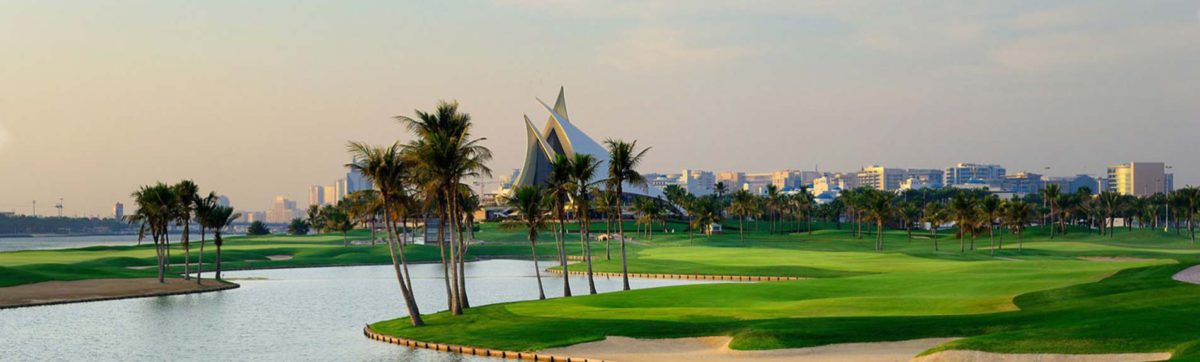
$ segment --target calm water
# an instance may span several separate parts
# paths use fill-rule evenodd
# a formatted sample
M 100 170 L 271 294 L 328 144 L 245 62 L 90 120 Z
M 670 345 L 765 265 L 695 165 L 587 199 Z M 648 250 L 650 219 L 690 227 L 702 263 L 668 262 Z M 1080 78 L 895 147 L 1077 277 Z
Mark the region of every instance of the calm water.
M 236 280 L 243 287 L 224 292 L 0 310 L 0 361 L 88 360 L 92 361 L 233 360 L 346 361 L 497 361 L 501 360 L 412 349 L 370 340 L 361 335 L 364 324 L 406 315 L 391 266 L 368 266 L 226 272 L 227 278 Z M 494 260 L 467 264 L 468 288 L 473 306 L 537 298 L 532 261 Z M 410 265 L 415 290 L 423 313 L 446 309 L 440 264 Z M 703 283 L 696 281 L 630 279 L 634 288 Z M 542 274 L 548 296 L 561 296 L 561 278 Z M 596 278 L 596 287 L 602 291 L 620 290 L 620 278 Z M 570 277 L 575 293 L 586 293 L 586 280 L 580 277 Z
M 92 246 L 137 245 L 137 234 L 131 235 L 105 235 L 83 236 L 49 236 L 0 238 L 0 252 L 22 250 L 79 248 Z M 172 243 L 180 239 L 180 234 L 173 234 L 169 237 Z M 197 241 L 200 237 L 200 233 L 189 236 Z M 209 233 L 207 237 L 211 240 L 213 234 Z M 150 243 L 149 238 L 143 243 Z M 222 234 L 226 236 L 234 236 L 239 234 L 228 235 Z

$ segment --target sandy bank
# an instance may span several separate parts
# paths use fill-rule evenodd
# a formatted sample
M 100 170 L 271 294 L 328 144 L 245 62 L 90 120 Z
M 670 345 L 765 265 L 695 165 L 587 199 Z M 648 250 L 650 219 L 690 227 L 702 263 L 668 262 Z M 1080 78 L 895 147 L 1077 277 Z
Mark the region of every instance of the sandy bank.
M 1094 256 L 1090 257 L 1084 256 L 1086 257 L 1078 257 L 1078 259 L 1089 261 L 1102 262 L 1132 262 L 1153 261 L 1157 259 L 1140 258 L 1134 257 L 1114 257 Z
M 267 259 L 274 261 L 280 261 L 289 260 L 293 259 L 293 256 L 289 255 L 271 255 L 266 257 L 269 258 Z
M 994 361 L 1005 362 L 1119 362 L 1152 361 L 1166 360 L 1172 357 L 1172 353 L 1137 353 L 1113 354 L 1007 354 L 976 351 L 953 350 L 938 352 L 912 360 L 918 362 L 990 362 Z
M 76 281 L 53 281 L 0 288 L 0 309 L 16 307 L 92 301 L 154 296 L 195 293 L 236 288 L 237 284 L 219 282 L 206 279 L 201 286 L 196 284 L 195 280 L 167 279 L 165 284 L 159 284 L 156 278 L 134 278 L 132 279 L 99 279 Z
M 1200 284 L 1200 265 L 1196 265 L 1183 270 L 1173 275 L 1172 279 L 1183 282 L 1187 283 L 1196 284 Z
M 954 340 L 954 338 L 934 338 L 892 342 L 854 343 L 838 344 L 806 348 L 748 351 L 732 350 L 727 347 L 732 337 L 719 336 L 711 337 L 668 339 L 636 339 L 624 337 L 609 337 L 605 340 L 546 350 L 541 352 L 575 357 L 592 358 L 623 362 L 690 361 L 706 362 L 729 361 L 778 362 L 789 361 L 908 361 L 916 355 L 934 346 Z

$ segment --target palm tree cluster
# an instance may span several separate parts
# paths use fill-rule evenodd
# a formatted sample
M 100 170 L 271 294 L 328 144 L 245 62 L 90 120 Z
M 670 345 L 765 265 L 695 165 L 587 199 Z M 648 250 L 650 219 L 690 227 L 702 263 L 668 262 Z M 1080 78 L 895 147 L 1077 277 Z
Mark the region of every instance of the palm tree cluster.
M 199 197 L 197 184 L 189 180 L 184 180 L 172 186 L 161 182 L 152 185 L 142 186 L 131 195 L 137 207 L 136 211 L 124 217 L 126 222 L 139 225 L 139 245 L 149 232 L 155 247 L 159 283 L 165 283 L 165 275 L 170 266 L 170 242 L 169 233 L 172 223 L 181 228 L 180 246 L 184 249 L 184 279 L 191 279 L 191 262 L 190 227 L 194 223 L 201 227 L 201 235 L 200 254 L 197 259 L 196 280 L 200 284 L 203 267 L 203 256 L 207 230 L 212 230 L 214 234 L 214 242 L 217 247 L 216 260 L 216 278 L 220 280 L 221 264 L 221 247 L 224 241 L 221 232 L 236 219 L 241 218 L 231 207 L 219 205 L 216 194 L 210 192 L 206 197 Z

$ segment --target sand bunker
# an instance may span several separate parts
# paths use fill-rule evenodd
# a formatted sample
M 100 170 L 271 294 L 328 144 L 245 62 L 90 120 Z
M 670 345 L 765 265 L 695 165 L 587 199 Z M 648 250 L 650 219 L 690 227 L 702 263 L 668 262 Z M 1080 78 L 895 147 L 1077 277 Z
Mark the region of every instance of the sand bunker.
M 1183 270 L 1173 275 L 1172 279 L 1183 282 L 1187 283 L 1196 284 L 1200 284 L 1200 265 L 1196 265 Z
M 167 279 L 165 284 L 160 284 L 156 278 L 136 278 L 134 279 L 99 279 L 76 281 L 53 281 L 0 288 L 0 307 L 7 307 L 27 305 L 49 304 L 76 301 L 83 301 L 127 297 L 138 297 L 200 291 L 228 288 L 229 284 L 204 279 L 203 285 L 198 285 L 194 280 L 174 279 Z
M 270 255 L 272 256 L 267 256 L 268 259 L 274 261 L 282 261 L 289 260 L 293 259 L 293 256 L 289 255 Z
M 1102 262 L 1134 262 L 1153 261 L 1157 259 L 1140 258 L 1134 257 L 1115 257 L 1093 256 L 1086 256 L 1084 257 L 1078 257 L 1078 259 L 1089 261 Z
M 636 339 L 624 337 L 609 337 L 604 340 L 542 351 L 548 354 L 601 359 L 622 362 L 693 361 L 706 362 L 729 361 L 778 362 L 787 361 L 905 361 L 930 348 L 951 341 L 956 338 L 934 338 L 892 342 L 854 343 L 838 344 L 806 348 L 745 351 L 728 349 L 728 345 L 732 338 L 725 336 L 670 339 Z
M 939 352 L 913 359 L 918 362 L 989 362 L 993 361 L 1010 362 L 1123 362 L 1146 361 L 1157 361 L 1171 359 L 1172 353 L 1137 353 L 1115 354 L 1007 354 L 976 351 L 952 350 Z

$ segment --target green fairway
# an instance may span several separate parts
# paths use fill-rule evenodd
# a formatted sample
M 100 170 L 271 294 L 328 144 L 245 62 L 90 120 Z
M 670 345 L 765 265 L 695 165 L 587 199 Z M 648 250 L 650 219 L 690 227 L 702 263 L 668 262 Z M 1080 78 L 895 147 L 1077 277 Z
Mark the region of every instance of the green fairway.
M 1021 252 L 1013 235 L 1006 236 L 1004 249 L 990 255 L 988 234 L 974 240 L 976 250 L 959 253 L 960 243 L 946 232 L 939 237 L 940 251 L 935 252 L 929 234 L 919 233 L 911 242 L 902 231 L 887 231 L 885 252 L 871 251 L 873 238 L 855 239 L 847 229 L 787 234 L 752 233 L 744 243 L 736 233 L 691 239 L 683 232 L 637 237 L 629 263 L 631 272 L 660 273 L 795 276 L 813 278 L 798 281 L 680 286 L 477 307 L 456 318 L 442 312 L 426 317 L 426 327 L 412 328 L 404 318 L 372 324 L 377 331 L 419 340 L 516 350 L 535 350 L 597 340 L 612 335 L 647 338 L 732 335 L 734 349 L 801 347 L 833 343 L 899 340 L 932 337 L 967 337 L 939 348 L 1010 352 L 1098 353 L 1121 352 L 1175 352 L 1175 358 L 1200 358 L 1200 336 L 1192 332 L 1200 329 L 1200 286 L 1170 280 L 1173 273 L 1200 262 L 1200 249 L 1177 235 L 1146 230 L 1119 230 L 1112 240 L 1080 229 L 1052 241 L 1037 228 L 1028 230 Z M 597 254 L 593 266 L 596 271 L 619 272 L 620 262 Z M 584 264 L 573 264 L 571 270 L 585 270 Z M 485 227 L 481 235 L 500 234 Z M 1081 257 L 1111 257 L 1115 259 L 1087 259 Z

